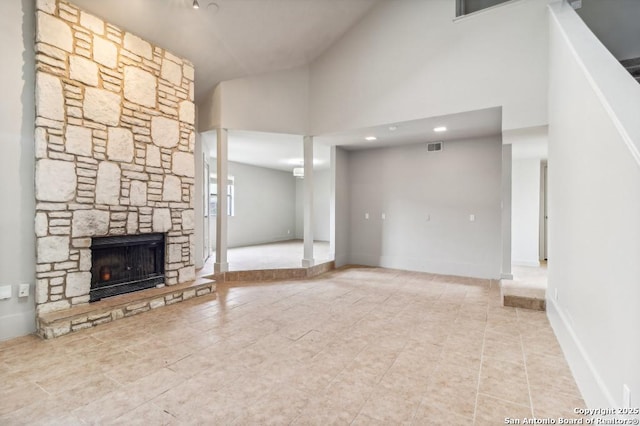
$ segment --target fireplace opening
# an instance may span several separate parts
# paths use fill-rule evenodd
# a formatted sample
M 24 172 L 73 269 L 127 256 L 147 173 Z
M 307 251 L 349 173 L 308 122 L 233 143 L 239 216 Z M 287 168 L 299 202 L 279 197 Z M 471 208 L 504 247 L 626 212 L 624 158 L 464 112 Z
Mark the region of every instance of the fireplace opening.
M 158 284 L 164 283 L 164 271 L 165 239 L 164 234 L 146 234 L 133 236 L 118 236 L 94 238 L 91 245 L 92 253 L 92 262 L 90 296 L 90 302 L 98 301 L 103 298 L 136 291 L 154 287 Z

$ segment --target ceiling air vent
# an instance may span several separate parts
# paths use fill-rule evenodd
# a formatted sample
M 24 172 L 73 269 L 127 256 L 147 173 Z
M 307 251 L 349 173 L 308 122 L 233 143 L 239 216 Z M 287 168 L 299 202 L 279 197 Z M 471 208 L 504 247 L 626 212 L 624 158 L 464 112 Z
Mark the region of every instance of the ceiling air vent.
M 443 147 L 443 142 L 436 142 L 432 143 L 428 143 L 427 148 L 428 152 L 433 152 L 442 151 Z

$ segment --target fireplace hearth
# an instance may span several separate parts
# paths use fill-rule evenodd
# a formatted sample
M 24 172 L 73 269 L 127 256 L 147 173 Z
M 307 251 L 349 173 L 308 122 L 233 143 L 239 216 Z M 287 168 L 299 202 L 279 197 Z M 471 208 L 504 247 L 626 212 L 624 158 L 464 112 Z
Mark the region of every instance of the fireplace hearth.
M 90 290 L 90 303 L 108 297 L 155 287 L 156 285 L 164 283 L 165 277 L 164 271 L 165 241 L 165 234 L 157 233 L 131 236 L 118 236 L 94 238 L 91 245 L 92 253 L 91 285 Z

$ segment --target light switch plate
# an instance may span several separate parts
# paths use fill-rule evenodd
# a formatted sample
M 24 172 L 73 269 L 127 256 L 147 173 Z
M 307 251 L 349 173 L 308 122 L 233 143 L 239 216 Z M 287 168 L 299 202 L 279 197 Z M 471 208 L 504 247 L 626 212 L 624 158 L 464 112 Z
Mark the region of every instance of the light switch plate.
M 19 286 L 18 297 L 28 297 L 29 295 L 30 285 L 28 284 L 20 284 Z
M 4 286 L 0 286 L 0 300 L 6 299 L 10 299 L 12 296 L 12 286 L 10 285 L 2 285 Z

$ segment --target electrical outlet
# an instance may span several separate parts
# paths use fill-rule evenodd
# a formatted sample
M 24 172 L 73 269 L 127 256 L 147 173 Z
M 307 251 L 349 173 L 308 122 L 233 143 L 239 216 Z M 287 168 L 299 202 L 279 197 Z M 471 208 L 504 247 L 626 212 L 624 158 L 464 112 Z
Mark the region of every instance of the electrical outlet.
M 10 285 L 3 285 L 5 286 L 0 286 L 0 300 L 6 299 L 10 299 L 12 296 L 12 286 Z
M 630 389 L 628 385 L 624 384 L 623 387 L 623 408 L 631 408 L 631 393 Z
M 18 297 L 28 297 L 29 295 L 30 289 L 30 285 L 28 284 L 20 284 L 19 287 Z
M 386 214 L 384 213 L 381 214 L 381 219 L 384 220 L 386 219 Z

